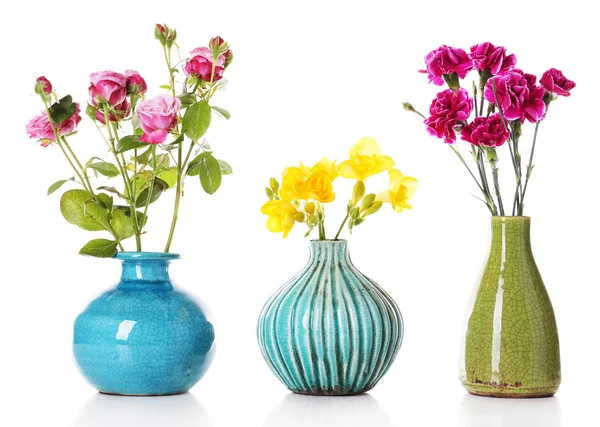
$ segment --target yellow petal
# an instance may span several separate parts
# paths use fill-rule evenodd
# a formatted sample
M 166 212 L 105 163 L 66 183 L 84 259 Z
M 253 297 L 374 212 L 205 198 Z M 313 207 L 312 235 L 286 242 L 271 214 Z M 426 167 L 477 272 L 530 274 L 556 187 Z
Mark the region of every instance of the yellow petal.
M 281 226 L 281 217 L 274 215 L 268 217 L 267 223 L 267 227 L 269 231 L 277 233 L 282 231 Z
M 380 155 L 381 151 L 378 144 L 375 139 L 368 137 L 364 137 L 354 144 L 354 146 L 350 149 L 349 154 L 350 156 L 357 155 L 365 155 L 367 156 Z
M 381 192 L 380 192 L 376 199 L 377 200 L 378 200 L 385 203 L 389 203 L 390 201 L 390 193 L 387 189 Z
M 353 166 L 353 162 L 351 160 L 347 160 L 343 162 L 342 162 L 339 167 L 341 174 L 344 178 L 353 179 L 359 179 L 359 177 L 355 170 Z
M 408 199 L 412 198 L 412 197 L 416 191 L 418 184 L 418 182 L 416 178 L 410 177 L 407 176 L 402 178 L 401 184 L 407 188 L 406 194 L 406 198 Z
M 278 205 L 278 201 L 274 200 L 273 200 L 266 202 L 261 208 L 261 212 L 264 214 L 269 215 L 275 211 L 277 209 Z
M 403 175 L 398 169 L 391 169 L 388 171 L 389 179 L 390 177 L 390 182 L 400 179 L 404 176 Z
M 370 171 L 370 175 L 374 175 L 382 172 L 388 169 L 389 169 L 395 165 L 395 162 L 388 156 L 380 156 L 382 157 L 377 157 L 377 162 L 374 168 Z

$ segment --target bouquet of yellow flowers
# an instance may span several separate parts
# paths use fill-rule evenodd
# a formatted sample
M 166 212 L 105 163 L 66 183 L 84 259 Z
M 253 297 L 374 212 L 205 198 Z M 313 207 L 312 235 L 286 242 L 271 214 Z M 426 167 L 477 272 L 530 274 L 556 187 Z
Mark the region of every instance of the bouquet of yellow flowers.
M 392 208 L 399 213 L 406 209 L 412 208 L 409 202 L 417 189 L 417 180 L 410 176 L 405 176 L 397 169 L 393 168 L 395 164 L 391 157 L 382 155 L 379 145 L 373 138 L 366 137 L 359 140 L 349 151 L 349 158 L 339 164 L 324 158 L 311 167 L 301 164 L 297 167 L 288 167 L 282 172 L 281 184 L 275 178 L 271 178 L 270 186 L 265 189 L 269 201 L 262 206 L 261 212 L 268 216 L 267 227 L 271 232 L 282 232 L 285 239 L 288 235 L 296 222 L 305 223 L 308 228 L 305 237 L 309 236 L 314 229 L 318 229 L 319 240 L 327 240 L 325 229 L 325 204 L 335 201 L 334 181 L 339 177 L 356 180 L 351 197 L 347 204 L 346 215 L 337 231 L 334 240 L 338 239 L 343 228 L 347 224 L 351 234 L 354 227 L 364 223 L 367 218 L 379 211 L 384 203 L 390 203 Z M 365 180 L 370 177 L 388 170 L 390 181 L 388 187 L 378 194 L 372 193 L 366 194 Z

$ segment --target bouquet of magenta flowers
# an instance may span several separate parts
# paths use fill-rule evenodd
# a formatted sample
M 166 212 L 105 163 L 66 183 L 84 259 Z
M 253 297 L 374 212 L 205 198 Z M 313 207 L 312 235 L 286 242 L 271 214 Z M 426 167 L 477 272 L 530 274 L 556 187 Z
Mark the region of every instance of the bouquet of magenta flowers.
M 472 176 L 483 196 L 483 201 L 493 216 L 505 216 L 508 212 L 522 217 L 527 189 L 534 165 L 533 160 L 540 123 L 545 119 L 551 102 L 561 96 L 568 96 L 576 84 L 564 76 L 562 72 L 554 68 L 544 72 L 538 83 L 535 75 L 526 73 L 516 67 L 516 58 L 514 54 L 507 55 L 505 48 L 486 42 L 471 47 L 469 54 L 461 48 L 442 46 L 425 56 L 426 69 L 419 71 L 428 75 L 429 81 L 439 86 L 447 85 L 448 89 L 439 92 L 431 103 L 428 116 L 421 114 L 409 103 L 404 103 L 404 109 L 414 112 L 422 117 L 429 133 L 441 139 L 450 146 Z M 504 205 L 500 189 L 497 147 L 508 146 L 516 183 L 512 207 Z M 527 122 L 535 124 L 533 138 L 525 170 L 521 156 L 520 141 L 522 125 Z M 470 144 L 470 152 L 475 165 L 474 170 L 469 166 L 456 144 L 457 134 L 464 141 Z M 480 78 L 472 83 L 472 94 L 460 85 L 471 71 L 477 71 Z M 487 178 L 490 170 L 492 178 Z
M 34 89 L 43 102 L 44 110 L 26 125 L 27 133 L 44 147 L 55 146 L 60 148 L 73 172 L 74 177 L 54 182 L 47 191 L 49 195 L 71 181 L 77 188 L 68 190 L 62 195 L 60 203 L 61 213 L 67 221 L 85 230 L 108 233 L 110 237 L 91 240 L 79 250 L 82 254 L 109 258 L 124 248 L 124 240 L 135 237 L 137 251 L 142 251 L 142 237 L 145 233 L 149 207 L 166 191 L 172 189 L 176 191 L 173 214 L 164 251 L 169 252 L 177 222 L 184 181 L 187 176 L 199 176 L 200 183 L 205 193 L 212 194 L 220 187 L 222 176 L 231 173 L 231 168 L 226 162 L 216 159 L 205 139 L 213 113 L 228 119 L 230 114 L 225 109 L 212 105 L 212 96 L 226 85 L 223 75 L 233 58 L 229 45 L 220 37 L 213 37 L 207 46 L 192 49 L 189 57 L 175 60 L 172 49 L 176 44 L 176 30 L 157 23 L 154 35 L 161 45 L 168 72 L 168 84 L 161 86 L 165 93 L 146 99 L 147 84 L 138 72 L 129 69 L 123 73 L 111 71 L 94 72 L 90 75 L 89 98 L 86 112 L 97 127 L 104 149 L 108 151 L 110 159 L 93 157 L 86 162 L 80 160 L 70 142 L 81 120 L 81 106 L 68 95 L 59 99 L 48 79 L 39 76 Z M 122 180 L 122 187 L 109 182 L 118 177 Z M 96 183 L 98 179 L 110 181 L 105 183 Z

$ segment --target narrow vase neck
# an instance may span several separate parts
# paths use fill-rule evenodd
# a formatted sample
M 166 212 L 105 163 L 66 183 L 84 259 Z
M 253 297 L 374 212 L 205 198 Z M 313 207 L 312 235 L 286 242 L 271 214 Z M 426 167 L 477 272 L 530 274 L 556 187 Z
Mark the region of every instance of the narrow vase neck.
M 517 216 L 515 217 L 492 217 L 491 222 L 491 242 L 492 250 L 495 248 L 504 248 L 505 252 L 507 247 L 513 248 L 510 252 L 517 250 L 531 252 L 530 229 L 530 217 Z
M 159 290 L 169 291 L 173 289 L 170 279 L 168 269 L 169 264 L 173 259 L 177 259 L 179 255 L 173 254 L 145 252 L 119 252 L 116 257 L 122 261 L 122 271 L 121 280 L 118 286 L 120 290 Z
M 310 247 L 311 261 L 315 262 L 319 262 L 336 260 L 337 262 L 350 263 L 347 246 L 347 241 L 343 240 L 312 240 L 310 243 Z

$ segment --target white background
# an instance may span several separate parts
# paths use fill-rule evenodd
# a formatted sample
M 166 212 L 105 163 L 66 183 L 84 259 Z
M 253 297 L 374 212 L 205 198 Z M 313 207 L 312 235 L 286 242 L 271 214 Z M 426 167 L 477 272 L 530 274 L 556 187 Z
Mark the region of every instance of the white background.
M 345 2 L 167 1 L 20 1 L 1 5 L 2 98 L 0 104 L 2 131 L 2 273 L 0 370 L 0 425 L 78 426 L 326 426 L 576 426 L 593 425 L 598 415 L 594 397 L 600 378 L 598 371 L 598 191 L 596 167 L 600 157 L 597 132 L 597 15 L 582 1 L 509 1 Z M 230 42 L 236 58 L 226 73 L 230 87 L 216 96 L 213 103 L 231 110 L 231 121 L 215 120 L 208 137 L 217 157 L 229 160 L 235 172 L 214 196 L 203 194 L 195 177 L 188 181 L 173 249 L 185 257 L 171 267 L 176 284 L 207 302 L 217 323 L 218 354 L 210 370 L 190 394 L 169 398 L 120 398 L 98 395 L 80 376 L 71 357 L 72 321 L 91 299 L 118 281 L 119 262 L 77 256 L 80 246 L 95 236 L 63 221 L 58 208 L 60 193 L 45 197 L 49 183 L 72 175 L 57 147 L 43 149 L 24 134 L 25 123 L 42 109 L 32 87 L 37 75 L 47 75 L 60 95 L 70 94 L 85 105 L 91 71 L 136 69 L 147 79 L 152 97 L 167 80 L 160 45 L 152 36 L 155 22 L 164 22 L 177 29 L 183 56 L 218 33 Z M 549 67 L 557 67 L 578 84 L 571 97 L 555 102 L 540 129 L 535 168 L 525 212 L 531 216 L 534 253 L 554 304 L 561 340 L 564 383 L 555 398 L 525 401 L 484 399 L 467 396 L 456 377 L 464 310 L 487 250 L 489 216 L 482 204 L 470 195 L 476 190 L 450 149 L 428 135 L 418 117 L 403 111 L 400 103 L 408 100 L 425 113 L 437 89 L 416 71 L 423 68 L 423 56 L 441 44 L 464 47 L 488 40 L 516 54 L 520 68 L 539 76 Z M 364 135 L 375 137 L 404 173 L 420 179 L 412 210 L 398 215 L 387 209 L 357 229 L 349 245 L 356 266 L 381 284 L 397 300 L 406 321 L 405 341 L 394 365 L 371 394 L 354 398 L 306 398 L 290 395 L 265 366 L 255 340 L 255 325 L 261 306 L 274 291 L 305 264 L 309 246 L 298 229 L 286 240 L 267 231 L 260 209 L 268 179 L 301 160 L 310 163 L 324 156 L 343 160 L 349 147 Z M 145 250 L 163 249 L 173 197 L 170 193 L 153 206 Z M 87 117 L 71 144 L 83 159 L 104 153 L 104 145 Z M 507 150 L 500 150 L 505 199 L 513 188 Z M 338 183 L 338 205 L 344 206 L 352 183 Z M 339 224 L 341 212 L 330 212 L 329 234 Z M 387 181 L 384 176 L 369 183 L 376 192 Z M 526 126 L 523 147 L 527 146 L 533 128 Z

